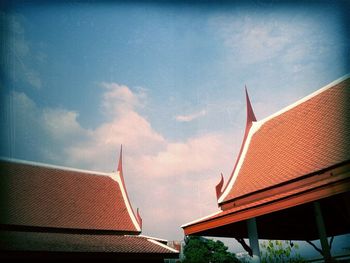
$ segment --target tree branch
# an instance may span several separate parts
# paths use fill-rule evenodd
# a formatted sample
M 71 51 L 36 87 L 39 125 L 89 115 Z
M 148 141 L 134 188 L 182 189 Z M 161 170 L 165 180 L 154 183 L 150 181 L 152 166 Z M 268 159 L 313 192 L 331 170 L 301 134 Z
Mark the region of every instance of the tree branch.
M 307 244 L 308 243 L 316 250 L 323 256 L 324 256 L 323 253 L 324 252 L 313 243 L 309 240 L 306 240 Z
M 330 240 L 329 249 L 331 250 L 334 239 L 334 236 L 332 236 Z
M 251 256 L 253 256 L 253 252 L 251 248 L 246 244 L 243 238 L 235 238 L 242 246 L 244 249 L 244 250 L 248 252 L 249 256 L 253 257 Z

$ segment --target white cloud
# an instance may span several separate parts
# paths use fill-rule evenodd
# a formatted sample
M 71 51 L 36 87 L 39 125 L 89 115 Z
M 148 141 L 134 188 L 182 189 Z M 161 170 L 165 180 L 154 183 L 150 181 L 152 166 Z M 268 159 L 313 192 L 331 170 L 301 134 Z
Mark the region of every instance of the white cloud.
M 106 90 L 103 95 L 102 107 L 105 113 L 109 116 L 115 116 L 121 113 L 132 111 L 136 108 L 141 107 L 144 105 L 146 97 L 146 93 L 145 89 L 139 88 L 134 92 L 128 87 L 124 85 L 120 85 L 116 83 L 110 83 L 104 82 L 100 85 Z
M 74 111 L 69 111 L 64 109 L 50 108 L 41 108 L 37 106 L 35 102 L 24 93 L 13 91 L 4 97 L 4 102 L 1 106 L 2 115 L 0 115 L 1 137 L 3 148 L 1 154 L 11 157 L 22 158 L 30 158 L 35 161 L 52 162 L 59 164 L 65 164 L 65 148 L 69 145 L 75 144 L 87 139 L 91 132 L 81 127 L 77 119 L 79 114 Z
M 144 93 L 140 98 L 137 92 L 133 92 L 128 87 L 115 84 L 108 86 L 113 87 L 113 91 L 108 89 L 103 97 L 102 105 L 109 105 L 104 109 L 118 113 L 109 121 L 101 125 L 92 132 L 88 140 L 67 148 L 68 160 L 75 166 L 87 166 L 94 169 L 105 170 L 111 167 L 115 168 L 117 163 L 117 154 L 120 144 L 124 144 L 124 168 L 127 187 L 134 205 L 141 208 L 141 214 L 144 220 L 144 233 L 172 239 L 182 237 L 182 231 L 179 225 L 217 209 L 214 188 L 220 177 L 220 172 L 224 172 L 227 178 L 232 167 L 235 146 L 228 143 L 232 141 L 232 134 L 216 133 L 209 133 L 193 137 L 183 141 L 173 142 L 156 132 L 150 122 L 136 111 L 137 106 L 143 104 Z M 118 106 L 114 107 L 114 101 L 121 105 L 123 110 Z M 235 143 L 240 144 L 239 139 Z
M 76 111 L 68 111 L 64 109 L 53 109 L 49 108 L 43 110 L 42 113 L 43 125 L 53 138 L 63 140 L 70 137 L 85 136 L 91 133 L 90 131 L 83 129 L 79 124 L 77 119 L 79 115 Z
M 207 114 L 206 110 L 201 110 L 201 111 L 186 115 L 178 115 L 174 118 L 178 121 L 181 122 L 189 122 L 201 117 L 205 116 Z
M 142 216 L 144 220 L 144 233 L 171 239 L 180 239 L 183 235 L 180 225 L 211 212 L 217 209 L 214 187 L 219 180 L 221 171 L 228 177 L 233 161 L 235 145 L 230 145 L 233 135 L 215 132 L 195 136 L 182 141 L 173 142 L 156 132 L 150 122 L 136 111 L 136 107 L 143 104 L 147 94 L 134 92 L 126 86 L 110 83 L 105 83 L 106 90 L 101 103 L 106 113 L 110 118 L 95 129 L 87 130 L 81 126 L 78 119 L 79 115 L 76 111 L 54 108 L 41 109 L 28 97 L 23 93 L 13 92 L 9 99 L 13 102 L 7 104 L 7 112 L 13 122 L 7 123 L 5 119 L 2 125 L 6 126 L 9 133 L 16 130 L 12 141 L 16 140 L 10 156 L 18 158 L 25 158 L 30 155 L 32 160 L 40 161 L 86 169 L 90 169 L 109 172 L 116 169 L 120 144 L 124 144 L 124 167 L 126 183 L 134 208 L 140 207 Z M 24 146 L 26 152 L 20 152 Z M 239 140 L 233 144 L 240 144 Z
M 209 24 L 211 28 L 232 54 L 228 57 L 238 64 L 249 65 L 268 61 L 272 61 L 277 64 L 280 63 L 301 63 L 307 57 L 317 57 L 322 50 L 328 50 L 329 43 L 329 39 L 320 37 L 324 33 L 319 26 L 319 20 L 307 17 L 303 17 L 298 19 L 290 14 L 286 17 L 276 16 L 271 16 L 263 14 L 251 16 L 243 13 L 230 16 L 217 16 L 210 19 Z
M 42 83 L 41 78 L 40 78 L 38 73 L 35 71 L 27 69 L 26 76 L 27 82 L 32 86 L 38 89 L 40 89 L 42 87 Z
M 139 162 L 144 169 L 148 171 L 153 177 L 176 176 L 205 172 L 213 171 L 226 164 L 227 162 L 227 157 L 219 160 L 218 161 L 217 156 L 220 152 L 227 153 L 228 149 L 225 142 L 225 135 L 212 133 L 214 134 L 207 134 L 191 138 L 183 142 L 167 142 L 165 149 L 152 155 L 145 155 L 140 158 Z
M 1 60 L 0 63 L 9 63 L 2 66 L 6 69 L 5 74 L 15 81 L 21 81 L 27 83 L 34 88 L 39 89 L 42 87 L 42 81 L 39 72 L 35 69 L 33 61 L 37 61 L 36 56 L 33 51 L 30 43 L 25 36 L 25 30 L 23 25 L 25 21 L 25 17 L 18 15 L 14 15 L 6 14 L 0 11 L 0 22 L 3 26 L 2 28 L 3 32 L 6 37 L 3 41 L 3 47 L 6 55 L 6 59 Z M 40 51 L 43 56 L 44 53 Z
M 105 114 L 109 117 L 108 120 L 92 131 L 90 131 L 88 140 L 78 144 L 69 145 L 66 149 L 69 163 L 73 165 L 88 165 L 92 168 L 99 169 L 105 169 L 108 164 L 110 165 L 112 161 L 116 162 L 116 154 L 121 144 L 125 145 L 128 152 L 131 156 L 137 156 L 150 153 L 161 149 L 165 147 L 166 142 L 162 135 L 155 131 L 147 119 L 139 114 L 136 109 L 144 104 L 146 97 L 145 91 L 141 88 L 136 92 L 132 92 L 127 86 L 114 83 L 102 83 L 106 90 L 103 95 L 101 104 Z

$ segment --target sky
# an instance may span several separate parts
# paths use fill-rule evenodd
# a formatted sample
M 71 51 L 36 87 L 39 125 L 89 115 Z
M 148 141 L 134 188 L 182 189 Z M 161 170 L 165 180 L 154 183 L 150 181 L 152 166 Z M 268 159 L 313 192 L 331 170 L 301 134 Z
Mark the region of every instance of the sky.
M 117 1 L 23 2 L 12 1 L 3 3 L 0 10 L 2 45 L 1 55 L 0 156 L 105 172 L 116 171 L 120 146 L 123 145 L 124 175 L 128 192 L 134 209 L 139 206 L 143 222 L 143 234 L 174 240 L 183 239 L 182 224 L 217 211 L 215 188 L 222 172 L 226 180 L 232 171 L 242 139 L 245 125 L 245 99 L 244 88 L 246 84 L 257 119 L 262 119 L 344 75 L 349 73 L 349 32 L 346 3 L 341 1 L 284 2 L 266 1 L 195 1 Z

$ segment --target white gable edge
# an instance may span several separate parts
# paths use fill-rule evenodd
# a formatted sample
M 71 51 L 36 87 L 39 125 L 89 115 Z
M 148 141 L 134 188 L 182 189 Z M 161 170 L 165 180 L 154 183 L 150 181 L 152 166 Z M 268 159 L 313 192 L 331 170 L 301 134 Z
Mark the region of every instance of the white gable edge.
M 231 179 L 228 183 L 228 185 L 225 190 L 222 194 L 218 200 L 218 203 L 220 203 L 224 200 L 231 190 L 238 176 L 240 170 L 243 163 L 250 144 L 251 139 L 255 132 L 258 131 L 261 126 L 259 122 L 253 122 L 248 134 L 247 138 L 245 142 L 243 150 L 238 162 L 235 170 L 233 175 Z
M 111 178 L 117 182 L 118 182 L 119 185 L 122 193 L 123 199 L 127 209 L 129 215 L 136 229 L 140 232 L 142 231 L 140 226 L 134 213 L 131 205 L 128 198 L 126 191 L 122 182 L 120 173 L 118 170 L 116 173 L 112 173 L 110 176 Z

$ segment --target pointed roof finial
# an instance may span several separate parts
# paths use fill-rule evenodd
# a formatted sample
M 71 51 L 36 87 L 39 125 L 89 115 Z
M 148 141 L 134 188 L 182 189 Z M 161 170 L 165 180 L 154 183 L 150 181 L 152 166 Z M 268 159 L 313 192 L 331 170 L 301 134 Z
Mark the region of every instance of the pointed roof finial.
M 122 173 L 122 143 L 120 149 L 120 154 L 119 158 L 118 167 L 117 171 L 121 173 Z
M 253 122 L 254 121 L 256 121 L 256 118 L 250 101 L 246 85 L 245 86 L 246 99 L 247 109 L 247 125 L 249 122 L 249 124 Z

